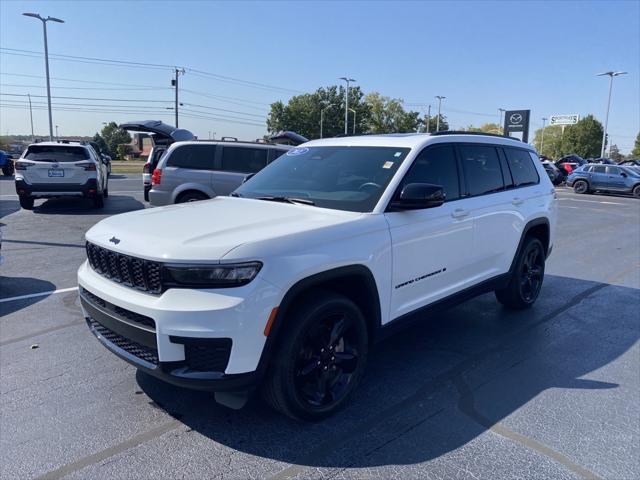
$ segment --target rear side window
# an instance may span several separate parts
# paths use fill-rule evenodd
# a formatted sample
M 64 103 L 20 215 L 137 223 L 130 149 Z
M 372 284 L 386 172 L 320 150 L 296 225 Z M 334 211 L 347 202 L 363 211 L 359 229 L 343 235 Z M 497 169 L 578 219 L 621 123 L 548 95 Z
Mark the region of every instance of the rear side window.
M 271 162 L 273 161 L 285 153 L 286 153 L 287 150 L 275 149 L 269 149 L 269 160 L 267 161 Z
M 606 167 L 604 166 L 594 166 L 592 171 L 594 172 L 592 173 L 606 173 Z
M 505 188 L 499 158 L 495 147 L 491 146 L 477 145 L 461 145 L 459 149 L 461 154 L 466 184 L 469 195 L 476 196 L 503 190 Z
M 519 149 L 508 148 L 504 148 L 510 170 L 516 187 L 537 184 L 539 183 L 539 177 L 531 156 L 527 151 Z
M 620 170 L 618 167 L 614 166 L 607 166 L 606 169 L 607 174 L 614 175 L 618 175 L 620 174 Z
M 26 159 L 42 162 L 75 162 L 84 160 L 88 160 L 91 158 L 88 149 L 82 147 L 55 145 L 48 146 L 46 145 L 30 145 L 28 148 L 24 157 Z
M 442 186 L 446 195 L 446 201 L 460 199 L 459 178 L 457 164 L 453 147 L 448 145 L 429 147 L 422 151 L 415 160 L 402 182 L 401 188 L 410 183 L 428 183 Z
M 222 170 L 245 173 L 256 173 L 267 165 L 267 155 L 268 149 L 264 148 L 238 147 L 224 146 L 222 154 Z
M 174 149 L 167 160 L 167 166 L 201 170 L 213 170 L 216 145 L 183 145 Z

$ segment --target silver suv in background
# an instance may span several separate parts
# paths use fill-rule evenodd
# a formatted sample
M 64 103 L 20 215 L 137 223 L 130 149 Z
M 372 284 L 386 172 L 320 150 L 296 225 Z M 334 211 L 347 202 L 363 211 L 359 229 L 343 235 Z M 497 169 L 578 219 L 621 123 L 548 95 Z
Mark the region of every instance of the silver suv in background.
M 228 195 L 241 185 L 248 175 L 256 173 L 291 148 L 290 146 L 253 142 L 227 141 L 190 141 L 173 143 L 162 157 L 152 175 L 152 188 L 149 194 L 150 204 L 158 206 L 209 199 L 219 195 Z

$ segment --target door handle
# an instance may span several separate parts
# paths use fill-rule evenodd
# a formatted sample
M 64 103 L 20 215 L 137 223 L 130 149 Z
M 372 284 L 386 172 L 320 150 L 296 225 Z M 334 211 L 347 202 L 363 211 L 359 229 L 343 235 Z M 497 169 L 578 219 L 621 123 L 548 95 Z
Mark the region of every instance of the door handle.
M 514 197 L 516 198 L 513 198 L 512 203 L 514 206 L 518 206 L 524 203 L 524 202 L 525 201 L 518 197 Z
M 460 219 L 468 216 L 469 215 L 469 211 L 461 209 L 455 209 L 451 214 L 452 217 L 458 219 Z

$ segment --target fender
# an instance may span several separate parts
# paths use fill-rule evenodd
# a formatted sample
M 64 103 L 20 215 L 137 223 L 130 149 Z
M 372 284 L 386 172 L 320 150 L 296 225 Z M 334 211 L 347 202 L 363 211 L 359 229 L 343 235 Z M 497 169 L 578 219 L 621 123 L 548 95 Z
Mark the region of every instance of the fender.
M 526 224 L 521 235 L 515 254 L 508 272 L 509 278 L 513 273 L 515 267 L 517 259 L 523 247 L 524 241 L 527 236 L 532 229 L 539 226 L 546 226 L 549 236 L 548 243 L 546 246 L 546 258 L 548 258 L 551 252 L 551 247 L 549 244 L 551 232 L 550 227 L 549 220 L 545 217 L 539 217 L 531 220 Z

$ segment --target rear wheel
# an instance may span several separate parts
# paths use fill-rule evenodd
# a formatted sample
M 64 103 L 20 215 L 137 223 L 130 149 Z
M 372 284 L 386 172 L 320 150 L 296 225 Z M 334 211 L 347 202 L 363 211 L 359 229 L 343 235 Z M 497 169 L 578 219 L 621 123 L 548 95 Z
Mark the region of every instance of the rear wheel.
M 263 390 L 266 401 L 275 409 L 294 419 L 316 421 L 333 414 L 343 406 L 361 379 L 365 367 L 368 349 L 368 334 L 364 317 L 356 305 L 346 297 L 331 293 L 326 293 L 307 298 L 292 311 L 292 316 L 287 323 L 287 329 L 278 348 Z
M 512 309 L 523 309 L 531 307 L 538 297 L 543 282 L 545 265 L 545 254 L 543 245 L 540 240 L 534 237 L 528 237 L 517 259 L 514 271 L 507 287 L 494 291 L 499 302 L 505 306 Z
M 584 194 L 589 192 L 589 187 L 587 182 L 583 180 L 579 180 L 574 183 L 574 192 L 578 194 Z
M 209 197 L 203 193 L 193 191 L 195 192 L 187 192 L 179 196 L 175 203 L 183 203 L 199 201 L 209 199 Z
M 94 198 L 93 199 L 93 204 L 95 208 L 103 208 L 104 206 L 104 197 L 103 193 L 98 192 Z
M 32 197 L 21 195 L 19 198 L 20 207 L 26 210 L 32 210 L 34 206 L 34 198 Z
M 640 184 L 633 187 L 632 193 L 634 197 L 640 198 Z

